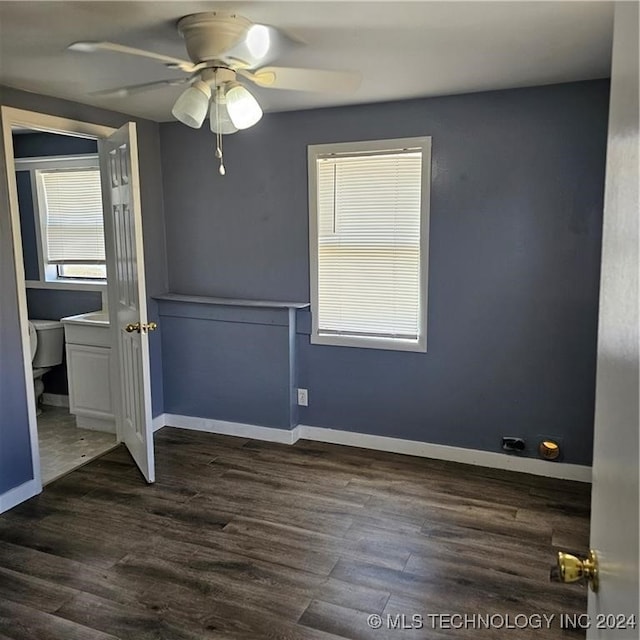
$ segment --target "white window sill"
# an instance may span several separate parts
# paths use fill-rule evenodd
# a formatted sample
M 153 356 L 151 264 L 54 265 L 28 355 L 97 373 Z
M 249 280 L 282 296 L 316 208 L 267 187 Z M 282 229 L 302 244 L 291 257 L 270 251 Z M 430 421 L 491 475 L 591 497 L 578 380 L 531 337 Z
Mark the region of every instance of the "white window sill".
M 312 333 L 309 340 L 312 344 L 347 347 L 388 350 L 425 353 L 427 351 L 426 344 L 426 336 L 416 340 L 367 337 L 346 336 Z
M 54 281 L 27 280 L 25 284 L 27 289 L 40 289 L 63 290 L 90 291 L 96 291 L 101 292 L 106 291 L 107 284 L 106 281 L 96 280 L 84 280 L 63 279 Z

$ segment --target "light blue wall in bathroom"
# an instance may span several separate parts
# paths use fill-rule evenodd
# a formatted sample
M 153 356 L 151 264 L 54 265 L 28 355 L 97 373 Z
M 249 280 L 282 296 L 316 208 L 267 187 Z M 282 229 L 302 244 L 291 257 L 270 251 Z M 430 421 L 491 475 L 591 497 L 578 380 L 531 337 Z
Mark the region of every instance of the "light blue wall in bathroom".
M 196 131 L 177 123 L 161 124 L 161 138 L 170 290 L 179 293 L 246 298 L 309 301 L 307 173 L 306 154 L 308 144 L 430 135 L 433 143 L 429 273 L 428 352 L 424 354 L 310 345 L 308 334 L 299 333 L 299 385 L 309 389 L 309 408 L 300 408 L 300 423 L 497 452 L 504 434 L 525 437 L 532 457 L 539 434 L 562 438 L 567 462 L 591 464 L 599 271 L 609 81 L 578 83 L 339 108 L 267 114 L 255 128 L 225 137 L 226 177 L 218 176 L 212 136 L 206 127 Z M 202 379 L 215 380 L 224 362 L 241 364 L 232 383 L 253 388 L 263 374 L 264 364 L 246 366 L 247 350 L 260 354 L 263 329 L 244 328 L 243 338 L 226 333 L 224 339 L 206 322 L 193 323 L 176 318 L 163 336 L 166 411 L 195 416 L 259 422 L 271 409 L 270 399 L 254 394 L 241 409 L 218 397 L 214 403 L 202 387 Z M 200 350 L 196 367 L 190 367 L 184 354 Z M 308 313 L 299 313 L 301 327 L 309 324 Z M 194 385 L 201 392 L 183 396 Z
M 16 179 L 20 218 L 21 233 L 23 256 L 23 263 L 26 280 L 39 280 L 39 271 L 37 251 L 37 241 L 31 178 L 29 171 L 16 171 Z

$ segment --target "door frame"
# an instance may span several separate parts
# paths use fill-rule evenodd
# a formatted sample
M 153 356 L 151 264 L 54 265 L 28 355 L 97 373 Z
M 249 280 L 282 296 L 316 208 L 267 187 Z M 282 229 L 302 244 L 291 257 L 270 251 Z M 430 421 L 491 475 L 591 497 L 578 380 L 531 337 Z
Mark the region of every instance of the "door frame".
M 12 133 L 12 127 L 21 127 L 49 133 L 82 137 L 96 140 L 106 138 L 115 132 L 118 128 L 5 106 L 0 106 L 4 146 L 3 151 L 7 177 L 9 207 L 17 296 L 24 369 L 23 371 L 28 405 L 28 416 L 34 490 L 32 495 L 36 495 L 42 491 L 37 423 L 28 327 L 28 314 L 22 244 L 22 234 L 18 202 Z M 108 256 L 114 251 L 110 241 L 105 235 L 105 250 Z M 118 427 L 116 436 L 118 443 L 122 440 Z M 120 359 L 116 348 L 116 360 Z

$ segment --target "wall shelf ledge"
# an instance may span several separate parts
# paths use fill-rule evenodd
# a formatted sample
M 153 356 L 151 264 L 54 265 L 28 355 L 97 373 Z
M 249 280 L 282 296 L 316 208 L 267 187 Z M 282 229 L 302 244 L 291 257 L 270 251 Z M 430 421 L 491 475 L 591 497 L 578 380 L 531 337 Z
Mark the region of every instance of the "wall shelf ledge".
M 154 296 L 154 300 L 166 302 L 190 303 L 210 305 L 263 308 L 274 309 L 303 309 L 310 306 L 310 302 L 294 302 L 263 300 L 244 299 L 183 294 L 175 293 L 168 293 Z

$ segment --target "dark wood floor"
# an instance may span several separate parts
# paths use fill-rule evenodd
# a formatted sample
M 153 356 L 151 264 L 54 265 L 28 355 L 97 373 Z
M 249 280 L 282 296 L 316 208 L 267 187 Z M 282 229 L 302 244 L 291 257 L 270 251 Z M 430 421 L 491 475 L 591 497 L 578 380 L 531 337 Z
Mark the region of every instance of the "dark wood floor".
M 0 517 L 0 640 L 149 640 L 257 639 L 518 638 L 579 638 L 582 633 L 559 630 L 557 615 L 586 610 L 586 587 L 548 582 L 556 549 L 585 553 L 588 548 L 589 488 L 583 485 L 436 461 L 308 442 L 287 446 L 166 428 L 156 434 L 157 484 L 145 486 L 122 447 L 49 485 L 41 495 Z M 556 614 L 552 629 L 435 629 L 430 613 L 511 615 Z M 375 631 L 366 624 L 369 614 L 381 614 L 384 628 Z M 413 626 L 423 616 L 424 629 L 388 629 L 387 625 Z

